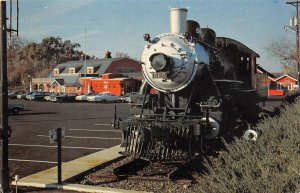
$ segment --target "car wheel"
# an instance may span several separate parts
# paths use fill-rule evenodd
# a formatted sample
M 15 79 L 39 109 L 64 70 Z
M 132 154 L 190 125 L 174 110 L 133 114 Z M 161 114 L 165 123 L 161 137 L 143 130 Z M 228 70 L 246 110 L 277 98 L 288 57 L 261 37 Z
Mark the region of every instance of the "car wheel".
M 18 108 L 13 108 L 12 113 L 14 115 L 19 115 L 20 113 L 20 109 Z

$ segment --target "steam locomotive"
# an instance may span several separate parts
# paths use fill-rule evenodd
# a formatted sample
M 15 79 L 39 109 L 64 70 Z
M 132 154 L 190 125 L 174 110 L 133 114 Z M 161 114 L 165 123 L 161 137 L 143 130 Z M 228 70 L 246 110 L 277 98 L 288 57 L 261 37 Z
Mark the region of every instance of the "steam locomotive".
M 171 26 L 171 32 L 158 35 L 154 39 L 148 34 L 143 35 L 146 42 L 141 58 L 142 70 L 144 77 L 139 93 L 133 96 L 135 103 L 131 105 L 132 116 L 123 120 L 115 116 L 113 123 L 114 127 L 119 128 L 123 131 L 123 140 L 121 146 L 125 147 L 123 154 L 151 161 L 177 161 L 189 159 L 204 152 L 214 145 L 214 141 L 220 137 L 232 134 L 239 124 L 256 122 L 263 102 L 266 98 L 266 86 L 261 84 L 263 77 L 256 73 L 256 59 L 259 55 L 243 44 L 233 39 L 222 37 L 217 37 L 215 31 L 209 28 L 201 28 L 197 21 L 186 20 L 188 10 L 184 8 L 174 8 L 170 10 Z

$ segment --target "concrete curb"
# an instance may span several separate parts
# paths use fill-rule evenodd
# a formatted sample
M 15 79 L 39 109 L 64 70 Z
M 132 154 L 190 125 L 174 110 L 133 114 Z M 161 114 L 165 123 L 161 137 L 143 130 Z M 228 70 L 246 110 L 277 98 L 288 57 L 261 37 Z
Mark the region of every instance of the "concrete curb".
M 82 192 L 95 193 L 148 193 L 150 192 L 140 191 L 127 190 L 121 189 L 117 189 L 113 188 L 96 186 L 92 186 L 77 184 L 67 184 L 67 183 L 62 185 L 52 184 L 47 184 L 28 182 L 18 182 L 17 185 L 19 186 L 32 187 L 41 188 L 54 189 L 58 189 L 74 191 Z M 14 184 L 15 185 L 16 185 L 15 181 Z
M 65 184 L 67 185 L 63 185 L 63 190 L 70 190 L 82 192 L 102 193 L 146 193 L 148 192 L 140 191 L 127 190 L 121 189 L 117 189 L 105 187 L 101 187 L 91 186 L 76 184 Z
M 20 179 L 18 182 L 14 181 L 10 184 L 14 185 L 31 187 L 56 189 L 71 190 L 81 192 L 109 193 L 144 193 L 146 192 L 118 189 L 103 187 L 92 186 L 77 184 L 72 184 L 64 183 L 60 186 L 57 185 L 57 166 L 52 168 L 48 169 L 26 177 Z M 94 168 L 98 167 L 122 156 L 118 153 L 123 150 L 119 145 L 79 158 L 69 162 L 64 163 L 62 166 L 62 179 L 64 182 L 82 174 Z

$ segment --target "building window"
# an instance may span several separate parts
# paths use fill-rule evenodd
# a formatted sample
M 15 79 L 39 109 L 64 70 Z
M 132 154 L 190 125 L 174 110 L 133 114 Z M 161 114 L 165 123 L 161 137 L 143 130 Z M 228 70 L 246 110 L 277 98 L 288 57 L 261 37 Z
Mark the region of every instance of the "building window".
M 134 73 L 135 72 L 135 68 L 131 67 L 117 67 L 116 69 L 116 73 Z
M 291 82 L 289 85 L 288 83 L 288 90 L 293 90 L 293 86 Z
M 93 74 L 94 72 L 94 68 L 92 67 L 87 67 L 87 74 Z
M 53 75 L 56 76 L 60 75 L 59 74 L 59 69 L 57 68 L 56 67 L 53 71 Z
M 277 90 L 281 90 L 281 83 L 278 83 L 277 86 Z
M 59 74 L 59 69 L 54 69 L 54 76 L 58 76 Z
M 71 74 L 75 74 L 75 68 L 69 68 L 69 73 Z

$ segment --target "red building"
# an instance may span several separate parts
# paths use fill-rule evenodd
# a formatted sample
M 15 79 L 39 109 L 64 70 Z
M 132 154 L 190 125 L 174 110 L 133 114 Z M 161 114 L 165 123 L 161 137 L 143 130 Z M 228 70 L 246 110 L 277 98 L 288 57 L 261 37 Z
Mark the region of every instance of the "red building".
M 268 96 L 280 96 L 285 94 L 293 90 L 298 89 L 298 82 L 294 75 L 288 74 L 283 74 L 281 73 L 278 78 L 275 75 L 268 72 L 264 69 L 262 67 L 258 66 L 257 68 L 257 72 L 262 74 L 266 74 L 267 75 L 267 79 L 265 80 L 268 85 Z
M 100 92 L 110 85 L 112 90 L 118 84 L 122 84 L 122 92 L 130 92 L 134 86 L 140 82 L 137 80 L 142 80 L 143 76 L 141 70 L 141 66 L 138 61 L 130 58 L 124 57 L 126 58 L 108 58 L 98 59 L 83 61 L 72 61 L 64 63 L 58 64 L 53 70 L 50 74 L 48 78 L 38 78 L 32 79 L 32 85 L 35 90 L 47 91 L 80 93 L 86 93 L 92 89 L 96 92 Z M 88 83 L 92 77 L 97 79 L 108 79 L 107 77 L 102 77 L 102 75 L 108 73 L 111 73 L 109 79 L 115 78 L 117 77 L 112 77 L 118 74 L 118 78 L 121 78 L 120 73 L 123 79 L 118 81 L 121 83 L 117 83 L 115 79 L 114 82 L 109 81 L 109 84 L 100 82 L 96 83 L 93 80 L 93 83 Z M 112 91 L 116 94 L 120 92 L 116 90 L 117 88 Z M 80 81 L 84 79 L 86 80 L 84 82 Z M 135 80 L 129 80 L 131 79 L 137 79 Z
M 89 93 L 89 92 L 93 92 L 97 93 L 102 92 L 109 92 L 119 96 L 123 94 L 138 91 L 139 87 L 140 87 L 141 81 L 138 80 L 133 78 L 125 77 L 119 74 L 118 74 L 107 73 L 102 75 L 102 78 L 96 78 L 90 77 L 84 78 L 80 78 L 80 82 L 82 89 L 83 90 Z
M 291 91 L 297 89 L 298 89 L 298 83 L 297 79 L 292 76 L 288 74 L 285 74 L 281 76 L 276 79 L 277 85 L 277 90 L 282 90 L 286 92 Z

